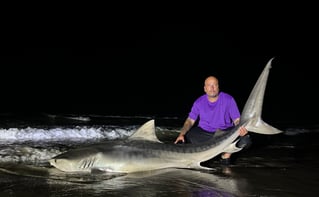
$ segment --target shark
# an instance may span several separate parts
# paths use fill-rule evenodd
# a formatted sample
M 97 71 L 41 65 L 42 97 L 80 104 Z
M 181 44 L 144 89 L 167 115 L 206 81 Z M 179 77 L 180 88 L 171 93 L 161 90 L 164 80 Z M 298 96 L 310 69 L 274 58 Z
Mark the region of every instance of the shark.
M 201 164 L 225 152 L 235 153 L 243 149 L 236 146 L 239 139 L 239 129 L 242 125 L 250 132 L 261 134 L 271 135 L 284 132 L 266 123 L 261 117 L 265 91 L 270 69 L 274 58 L 271 58 L 267 63 L 254 86 L 247 100 L 241 113 L 240 124 L 227 131 L 219 131 L 209 140 L 201 144 L 183 144 L 165 143 L 159 140 L 156 134 L 155 119 L 149 120 L 141 126 L 131 135 L 124 139 L 115 140 L 93 144 L 84 147 L 74 148 L 55 156 L 49 160 L 50 165 L 64 172 L 98 172 L 129 173 L 156 170 L 170 168 L 206 170 L 214 169 Z

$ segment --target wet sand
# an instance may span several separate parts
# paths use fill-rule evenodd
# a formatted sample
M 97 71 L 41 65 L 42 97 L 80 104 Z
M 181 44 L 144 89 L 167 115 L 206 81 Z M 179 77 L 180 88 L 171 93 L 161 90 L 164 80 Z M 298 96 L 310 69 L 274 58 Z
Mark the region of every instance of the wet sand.
M 264 147 L 263 142 L 233 156 L 233 160 L 234 164 L 229 166 L 221 166 L 217 158 L 202 164 L 217 169 L 213 171 L 202 171 L 183 169 L 168 169 L 151 172 L 136 173 L 122 176 L 108 176 L 104 175 L 86 176 L 67 176 L 50 168 L 44 169 L 19 168 L 12 166 L 19 175 L 10 174 L 2 171 L 0 181 L 0 196 L 30 196 L 34 197 L 41 196 L 251 196 L 276 196 L 280 197 L 303 196 L 315 196 L 319 191 L 318 184 L 319 164 L 318 160 L 315 156 L 318 150 L 318 146 L 310 143 L 306 144 L 288 144 L 284 148 L 282 144 L 286 142 L 281 141 L 281 145 L 277 147 L 276 140 L 280 140 L 281 136 L 276 139 L 270 139 L 274 143 L 269 146 Z M 297 141 L 300 142 L 318 136 L 314 135 L 305 137 L 301 140 L 300 135 Z

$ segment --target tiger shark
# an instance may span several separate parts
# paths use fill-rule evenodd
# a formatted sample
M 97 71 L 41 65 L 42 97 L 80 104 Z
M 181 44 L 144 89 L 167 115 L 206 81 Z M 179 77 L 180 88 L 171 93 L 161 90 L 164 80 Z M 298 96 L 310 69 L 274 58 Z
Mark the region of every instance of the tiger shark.
M 85 147 L 75 148 L 49 159 L 49 163 L 56 168 L 65 172 L 100 172 L 129 173 L 170 168 L 197 169 L 212 170 L 212 168 L 200 165 L 203 162 L 209 160 L 224 152 L 228 152 L 233 153 L 242 150 L 242 148 L 235 146 L 239 140 L 239 129 L 242 125 L 250 132 L 269 135 L 281 133 L 282 131 L 264 122 L 261 117 L 265 90 L 270 69 L 273 58 L 267 63 L 254 86 L 246 102 L 241 115 L 240 123 L 229 131 L 220 131 L 212 138 L 206 142 L 201 144 L 172 144 L 161 142 L 157 137 L 155 131 L 155 120 L 153 119 L 148 121 L 140 127 L 130 136 L 125 139 L 116 140 L 90 145 Z

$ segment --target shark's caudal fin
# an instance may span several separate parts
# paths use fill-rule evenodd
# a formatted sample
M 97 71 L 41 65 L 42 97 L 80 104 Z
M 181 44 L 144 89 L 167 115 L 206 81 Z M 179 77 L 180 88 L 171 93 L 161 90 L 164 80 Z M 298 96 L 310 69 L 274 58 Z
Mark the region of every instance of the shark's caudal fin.
M 273 58 L 269 60 L 263 71 L 259 77 L 247 101 L 241 114 L 241 122 L 245 124 L 245 126 L 248 131 L 263 134 L 277 134 L 283 132 L 273 127 L 264 122 L 261 117 L 264 97 L 267 81 Z
M 137 129 L 129 138 L 131 140 L 139 139 L 140 140 L 147 140 L 152 141 L 159 142 L 161 143 L 160 139 L 159 141 L 158 139 L 155 132 L 155 126 L 154 119 L 153 119 L 151 120 L 150 120 Z

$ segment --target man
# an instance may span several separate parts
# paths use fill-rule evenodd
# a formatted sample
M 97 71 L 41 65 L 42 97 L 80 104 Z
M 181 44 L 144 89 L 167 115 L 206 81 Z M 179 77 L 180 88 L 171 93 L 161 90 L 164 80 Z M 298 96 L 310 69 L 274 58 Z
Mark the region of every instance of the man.
M 224 92 L 219 92 L 219 83 L 217 78 L 213 76 L 210 76 L 205 79 L 204 88 L 205 94 L 197 98 L 193 104 L 193 105 L 187 119 L 186 119 L 178 137 L 177 138 L 174 143 L 176 144 L 181 141 L 183 142 L 196 144 L 201 143 L 211 138 L 217 130 L 226 130 L 230 128 L 239 124 L 240 120 L 240 113 L 238 107 L 234 98 L 230 95 Z M 239 131 L 241 138 L 237 145 L 238 147 L 242 147 L 246 146 L 251 143 L 249 137 L 248 132 L 245 127 L 241 127 Z M 230 162 L 231 153 L 223 153 L 221 157 L 222 157 L 222 164 L 228 165 Z M 197 119 L 199 119 L 198 126 L 195 127 L 194 125 Z

